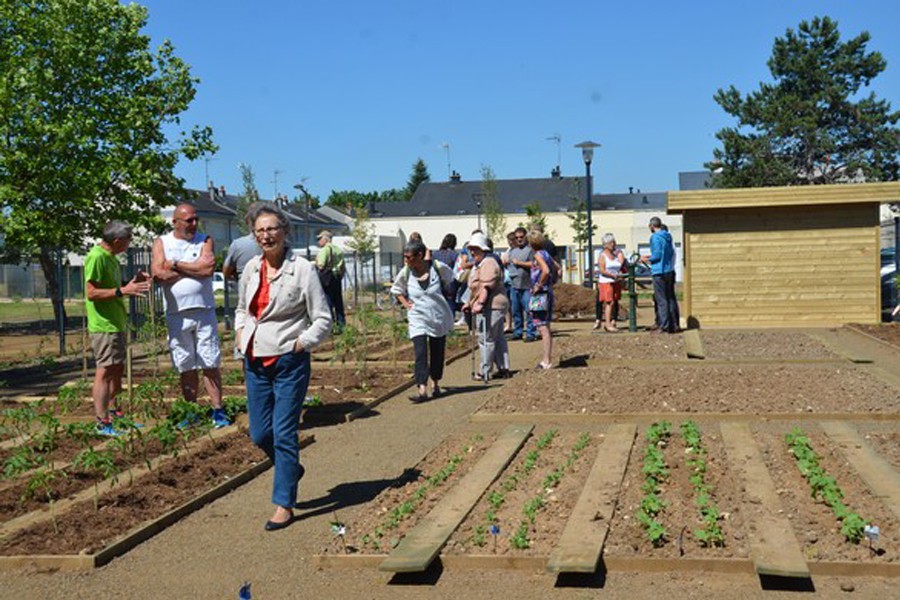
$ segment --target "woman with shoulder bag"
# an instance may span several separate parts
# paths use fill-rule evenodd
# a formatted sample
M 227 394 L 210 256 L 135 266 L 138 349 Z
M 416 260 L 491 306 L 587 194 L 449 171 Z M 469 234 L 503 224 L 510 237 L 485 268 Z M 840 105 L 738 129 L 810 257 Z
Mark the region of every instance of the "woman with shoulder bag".
M 406 265 L 398 274 L 391 288 L 390 292 L 407 311 L 409 335 L 414 347 L 415 361 L 415 378 L 419 392 L 409 399 L 415 402 L 427 401 L 427 384 L 429 375 L 433 383 L 431 398 L 436 398 L 443 394 L 439 384 L 443 374 L 446 336 L 453 328 L 453 313 L 447 298 L 453 279 L 453 273 L 450 267 L 439 261 L 425 260 L 426 248 L 421 241 L 410 240 L 404 248 L 403 255 Z
M 329 305 L 313 264 L 291 252 L 287 237 L 289 222 L 287 216 L 273 204 L 267 203 L 252 208 L 248 216 L 263 254 L 250 260 L 242 273 L 235 321 L 236 343 L 245 357 L 245 371 L 250 435 L 254 443 L 264 451 L 274 464 L 272 503 L 276 505 L 274 515 L 265 525 L 267 532 L 282 529 L 293 523 L 293 508 L 297 501 L 298 483 L 305 471 L 299 462 L 298 430 L 301 409 L 310 381 L 310 351 L 330 334 L 332 319 Z
M 551 271 L 553 260 L 544 248 L 545 237 L 541 232 L 533 230 L 527 234 L 528 243 L 535 252 L 534 262 L 530 272 L 532 285 L 529 303 L 529 312 L 535 327 L 541 336 L 543 354 L 542 361 L 537 365 L 539 369 L 552 369 L 552 334 L 550 330 L 550 324 L 552 319 L 553 299 L 553 279 Z
M 509 301 L 503 283 L 503 269 L 495 255 L 489 254 L 492 247 L 487 237 L 482 233 L 475 233 L 467 245 L 474 264 L 468 280 L 471 293 L 466 307 L 475 317 L 475 324 L 478 335 L 478 342 L 481 352 L 481 369 L 476 379 L 487 381 L 491 378 L 490 372 L 493 364 L 499 368 L 496 376 L 502 378 L 510 377 L 510 358 L 506 339 L 503 334 L 504 324 L 504 317 L 509 305 Z

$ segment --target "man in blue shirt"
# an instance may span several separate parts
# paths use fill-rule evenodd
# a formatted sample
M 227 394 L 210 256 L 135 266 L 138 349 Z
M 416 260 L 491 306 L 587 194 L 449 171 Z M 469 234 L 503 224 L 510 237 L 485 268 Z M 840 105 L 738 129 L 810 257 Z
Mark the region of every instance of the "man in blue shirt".
M 675 293 L 675 250 L 671 235 L 663 225 L 659 217 L 652 217 L 649 223 L 651 234 L 650 241 L 651 253 L 649 257 L 645 256 L 640 260 L 650 265 L 654 288 L 654 299 L 656 307 L 658 331 L 673 333 L 680 331 L 679 322 L 679 311 Z

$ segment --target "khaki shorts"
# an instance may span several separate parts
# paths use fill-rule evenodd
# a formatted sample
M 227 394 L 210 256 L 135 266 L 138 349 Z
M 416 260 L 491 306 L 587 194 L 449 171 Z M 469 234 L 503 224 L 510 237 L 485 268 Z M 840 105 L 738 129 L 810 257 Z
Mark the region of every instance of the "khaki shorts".
M 122 332 L 117 333 L 103 332 L 90 333 L 92 347 L 97 367 L 105 367 L 113 365 L 121 365 L 126 363 L 126 334 Z

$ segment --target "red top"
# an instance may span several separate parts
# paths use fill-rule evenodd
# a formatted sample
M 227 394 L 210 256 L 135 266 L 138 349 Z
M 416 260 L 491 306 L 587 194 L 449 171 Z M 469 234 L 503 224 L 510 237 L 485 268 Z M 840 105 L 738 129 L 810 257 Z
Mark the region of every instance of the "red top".
M 258 320 L 270 301 L 270 287 L 267 275 L 267 264 L 264 258 L 261 262 L 260 274 L 261 278 L 259 289 L 250 304 L 249 311 Z M 272 356 L 268 357 L 259 357 L 264 367 L 272 366 L 277 360 L 279 356 Z M 254 358 L 252 354 L 252 339 L 247 347 L 247 352 L 251 359 Z

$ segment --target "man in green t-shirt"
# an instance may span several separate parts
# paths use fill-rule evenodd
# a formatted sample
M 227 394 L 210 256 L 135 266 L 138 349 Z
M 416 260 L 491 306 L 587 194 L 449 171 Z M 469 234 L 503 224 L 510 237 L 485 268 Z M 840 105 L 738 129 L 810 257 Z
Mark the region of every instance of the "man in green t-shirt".
M 332 242 L 332 232 L 324 230 L 318 234 L 318 244 L 321 249 L 316 258 L 316 264 L 321 284 L 326 296 L 332 315 L 333 321 L 338 329 L 342 328 L 345 323 L 345 316 L 342 291 L 342 282 L 345 272 L 344 256 L 342 250 Z
M 127 314 L 123 297 L 127 295 L 142 296 L 149 291 L 151 283 L 146 273 L 141 270 L 128 284 L 122 285 L 120 266 L 116 255 L 125 251 L 131 243 L 132 227 L 122 221 L 110 221 L 104 228 L 101 242 L 92 248 L 85 258 L 84 267 L 86 298 L 85 305 L 91 342 L 96 364 L 96 371 L 92 391 L 98 434 L 112 436 L 118 435 L 111 422 L 111 416 L 122 416 L 115 404 L 115 397 L 122 389 L 122 377 L 126 360 L 126 338 Z

